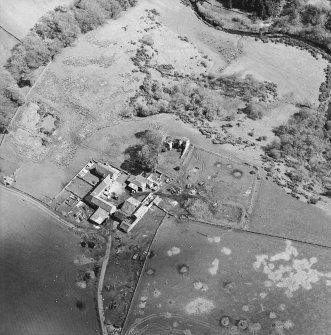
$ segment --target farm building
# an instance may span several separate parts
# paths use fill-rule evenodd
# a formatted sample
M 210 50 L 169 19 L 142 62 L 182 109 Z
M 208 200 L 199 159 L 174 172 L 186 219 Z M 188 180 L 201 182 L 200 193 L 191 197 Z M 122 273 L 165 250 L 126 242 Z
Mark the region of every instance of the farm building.
M 122 222 L 127 219 L 127 215 L 123 212 L 121 210 L 117 210 L 114 214 L 115 215 L 113 215 L 116 220 L 120 222 Z
M 95 164 L 91 170 L 92 173 L 102 178 L 105 178 L 109 176 L 112 180 L 116 180 L 121 173 L 120 171 L 113 167 L 108 164 L 99 162 Z
M 100 181 L 99 177 L 96 176 L 92 174 L 88 171 L 87 173 L 83 174 L 78 174 L 78 177 L 93 186 L 97 185 Z
M 98 207 L 98 208 L 93 214 L 90 218 L 90 220 L 99 225 L 103 223 L 109 216 L 109 212 L 105 210 L 100 207 Z
M 91 190 L 94 187 L 85 181 L 79 178 L 74 178 L 66 187 L 66 189 L 80 198 L 84 198 Z
M 116 212 L 117 207 L 111 200 L 114 195 L 121 191 L 122 185 L 115 180 L 112 180 L 110 175 L 108 175 L 89 195 L 85 198 L 88 202 L 95 206 L 100 207 L 110 213 L 110 214 Z
M 147 185 L 149 183 L 146 178 L 140 175 L 136 176 L 130 176 L 127 181 L 128 183 L 128 188 L 136 192 L 139 191 L 146 191 Z
M 122 211 L 128 215 L 128 216 L 134 213 L 136 209 L 141 203 L 140 201 L 132 197 L 130 197 L 124 202 L 121 208 L 121 212 Z

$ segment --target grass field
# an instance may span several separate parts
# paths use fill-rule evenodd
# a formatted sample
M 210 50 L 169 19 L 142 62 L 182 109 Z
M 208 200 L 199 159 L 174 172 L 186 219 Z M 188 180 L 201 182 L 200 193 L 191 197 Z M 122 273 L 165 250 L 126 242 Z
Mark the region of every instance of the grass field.
M 94 260 L 88 253 L 84 253 L 80 245 L 80 237 L 68 231 L 48 216 L 23 199 L 2 189 L 0 193 L 1 231 L 1 245 L 0 268 L 3 275 L 0 280 L 1 310 L 1 320 L 0 333 L 8 335 L 54 335 L 63 334 L 74 335 L 78 333 L 87 335 L 99 333 L 99 326 L 94 307 L 94 292 L 93 287 L 84 290 L 75 285 L 77 272 L 86 268 L 86 262 L 78 262 L 86 259 L 93 264 Z
M 153 239 L 155 233 L 161 222 L 164 217 L 164 213 L 156 207 L 153 207 L 144 217 L 133 231 L 129 235 L 119 231 L 113 234 L 112 247 L 109 263 L 105 277 L 103 294 L 106 323 L 120 327 L 123 325 L 130 305 L 134 290 L 137 285 L 143 263 L 147 255 L 147 251 Z
M 170 218 L 162 223 L 151 248 L 154 257 L 148 259 L 143 269 L 144 273 L 137 287 L 123 334 L 132 335 L 181 334 L 185 335 L 218 334 L 296 334 L 307 335 L 314 334 L 327 335 L 330 324 L 331 310 L 328 302 L 331 292 L 329 288 L 331 273 L 327 250 L 322 250 L 285 240 L 276 240 L 251 234 L 226 231 L 216 227 L 209 227 L 191 222 L 178 222 Z M 291 282 L 286 279 L 286 275 L 293 275 Z M 267 267 L 263 269 L 260 263 L 266 262 Z M 220 324 L 227 317 L 228 323 Z M 282 266 L 288 266 L 282 274 Z
M 264 180 L 261 185 L 256 203 L 249 225 L 249 229 L 257 232 L 261 232 L 300 240 L 325 245 L 331 247 L 331 240 L 329 232 L 331 227 L 330 223 L 331 221 L 330 216 L 326 214 L 320 209 L 299 201 L 288 195 L 281 189 L 272 183 Z
M 239 227 L 243 227 L 248 217 L 248 213 L 253 205 L 253 196 L 256 190 L 257 176 L 258 171 L 252 166 L 241 162 L 225 154 L 218 155 L 203 149 L 192 146 L 182 160 L 175 161 L 164 159 L 160 165 L 161 171 L 173 171 L 172 176 L 177 180 L 172 185 L 181 189 L 178 193 L 174 193 L 168 188 L 172 194 L 167 195 L 163 206 L 169 211 L 178 215 L 184 214 L 197 220 L 217 224 L 224 224 Z M 179 166 L 181 170 L 175 171 L 175 166 Z M 168 157 L 170 153 L 166 152 L 164 155 Z

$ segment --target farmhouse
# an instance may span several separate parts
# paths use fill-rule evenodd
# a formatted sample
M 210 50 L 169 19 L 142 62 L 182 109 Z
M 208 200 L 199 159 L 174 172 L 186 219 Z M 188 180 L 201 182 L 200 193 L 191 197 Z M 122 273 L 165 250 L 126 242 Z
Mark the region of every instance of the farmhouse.
M 115 180 L 113 180 L 109 174 L 91 193 L 87 195 L 85 199 L 90 203 L 95 206 L 100 207 L 111 214 L 115 212 L 118 207 L 112 202 L 112 198 L 117 194 L 117 192 L 121 190 L 121 184 Z

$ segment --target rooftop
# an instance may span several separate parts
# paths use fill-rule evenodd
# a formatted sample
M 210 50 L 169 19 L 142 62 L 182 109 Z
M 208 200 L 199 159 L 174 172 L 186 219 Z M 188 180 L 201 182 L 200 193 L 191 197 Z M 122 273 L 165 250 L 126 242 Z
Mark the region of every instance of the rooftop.
M 107 164 L 98 162 L 94 167 L 93 169 L 93 173 L 99 176 L 104 178 L 108 176 L 109 176 L 113 179 L 116 179 L 119 175 L 121 172 L 118 170 Z
M 66 187 L 66 189 L 76 195 L 81 198 L 84 198 L 90 191 L 94 187 L 85 181 L 79 178 L 74 178 Z
M 122 211 L 128 215 L 131 215 L 141 203 L 136 199 L 132 197 L 130 197 L 124 202 L 121 208 Z
M 90 218 L 91 221 L 93 221 L 98 224 L 102 224 L 105 220 L 106 219 L 109 217 L 109 213 L 105 210 L 99 207 L 93 214 Z

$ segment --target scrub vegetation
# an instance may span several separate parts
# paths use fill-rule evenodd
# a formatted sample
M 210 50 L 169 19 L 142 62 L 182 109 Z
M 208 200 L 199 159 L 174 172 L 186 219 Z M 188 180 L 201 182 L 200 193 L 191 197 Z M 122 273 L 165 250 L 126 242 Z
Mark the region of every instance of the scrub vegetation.
M 42 17 L 40 19 L 26 36 L 22 39 L 22 43 L 17 44 L 13 49 L 5 67 L 7 71 L 2 69 L 0 92 L 1 105 L 5 107 L 1 110 L 0 121 L 0 129 L 1 133 L 6 133 L 8 124 L 16 109 L 20 105 L 24 103 L 24 96 L 18 87 L 31 86 L 33 83 L 33 71 L 45 65 L 55 57 L 64 48 L 72 45 L 80 33 L 85 33 L 94 29 L 104 24 L 107 19 L 116 18 L 120 12 L 136 4 L 136 0 L 77 0 L 70 6 L 59 6 Z

